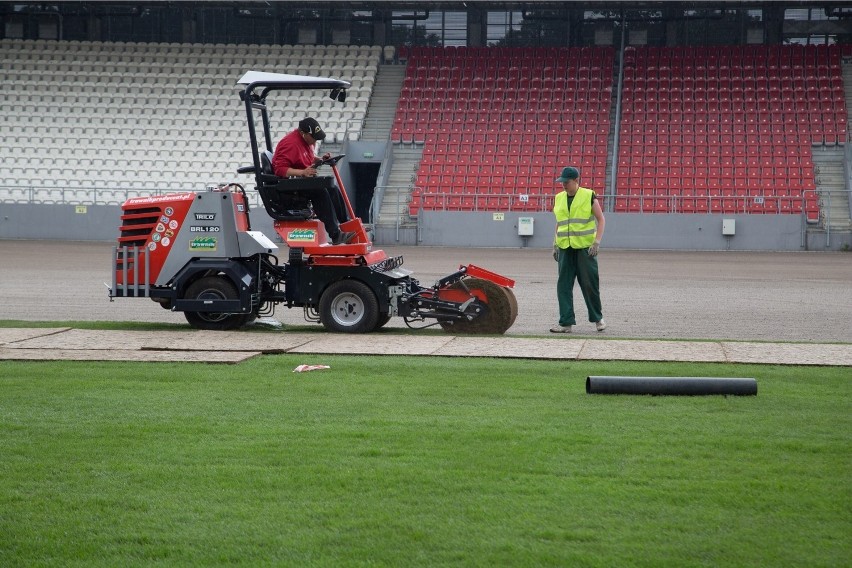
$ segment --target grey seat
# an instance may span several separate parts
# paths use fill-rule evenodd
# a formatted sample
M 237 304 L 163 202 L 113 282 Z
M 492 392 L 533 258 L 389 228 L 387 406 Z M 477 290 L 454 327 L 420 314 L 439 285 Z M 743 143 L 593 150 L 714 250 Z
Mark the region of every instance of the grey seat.
M 267 150 L 260 153 L 261 168 L 260 183 L 258 191 L 267 213 L 275 220 L 303 220 L 313 217 L 313 212 L 310 201 L 311 193 L 318 190 L 326 191 L 334 187 L 334 178 L 330 177 L 295 178 L 281 178 L 275 175 L 272 168 L 272 152 Z

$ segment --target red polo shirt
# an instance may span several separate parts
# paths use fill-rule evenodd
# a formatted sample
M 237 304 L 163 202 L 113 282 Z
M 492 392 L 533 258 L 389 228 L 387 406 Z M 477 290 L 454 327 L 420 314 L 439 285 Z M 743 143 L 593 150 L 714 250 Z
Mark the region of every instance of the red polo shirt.
M 309 145 L 304 139 L 297 128 L 282 138 L 276 147 L 273 157 L 272 163 L 273 171 L 278 177 L 286 177 L 288 168 L 303 169 L 313 166 L 315 154 L 313 145 Z

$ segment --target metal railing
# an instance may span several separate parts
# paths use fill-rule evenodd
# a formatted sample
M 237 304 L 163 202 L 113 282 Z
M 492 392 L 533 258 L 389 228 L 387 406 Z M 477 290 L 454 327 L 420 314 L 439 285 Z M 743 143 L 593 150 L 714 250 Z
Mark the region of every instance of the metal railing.
M 385 157 L 380 166 L 379 172 L 377 174 L 377 184 L 374 191 L 370 206 L 372 224 L 377 225 L 380 221 L 380 212 L 384 197 L 385 188 L 389 186 L 382 183 L 389 178 L 395 163 L 395 156 L 393 146 L 389 137 L 385 141 Z
M 116 186 L 104 187 L 51 187 L 39 185 L 0 185 L 0 203 L 42 204 L 89 205 L 121 205 L 130 198 L 139 197 L 150 197 L 168 194 L 195 191 L 205 191 L 212 187 L 218 187 L 218 184 L 193 184 L 189 187 L 184 185 L 164 186 L 153 188 L 136 188 Z M 247 196 L 251 207 L 261 206 L 259 195 L 254 191 L 250 191 L 247 187 Z
M 613 196 L 599 195 L 600 200 L 613 202 L 613 211 L 620 213 L 717 213 L 740 214 L 796 214 L 804 212 L 818 213 L 820 217 L 811 221 L 822 221 L 828 230 L 836 219 L 831 218 L 832 199 L 843 198 L 850 200 L 850 190 L 817 191 L 809 190 L 799 195 L 720 195 L 706 196 L 684 195 L 655 195 L 617 194 Z M 408 214 L 409 202 L 414 201 L 417 208 L 445 211 L 506 211 L 549 212 L 552 208 L 552 194 L 465 193 L 425 191 L 419 186 L 376 185 L 371 211 L 374 223 L 378 223 L 380 207 L 389 190 L 397 190 L 393 209 L 397 222 Z M 205 191 L 217 184 L 209 184 L 203 187 L 167 186 L 150 189 L 119 187 L 100 188 L 92 187 L 65 188 L 30 185 L 0 185 L 0 203 L 91 205 L 120 205 L 130 198 L 158 196 L 174 192 Z M 247 191 L 250 205 L 262 206 L 258 193 Z
M 413 194 L 412 198 L 418 208 L 451 211 L 512 211 L 545 212 L 552 210 L 552 195 L 543 194 L 475 193 L 477 194 L 449 192 L 422 191 L 418 194 Z
M 819 221 L 825 233 L 826 242 L 825 246 L 830 247 L 832 233 L 841 230 L 848 230 L 852 224 L 852 191 L 848 190 L 823 190 L 819 191 L 820 214 Z M 833 205 L 838 201 L 843 201 L 845 198 L 847 207 L 842 209 L 840 214 L 836 217 Z
M 393 185 L 380 185 L 375 188 L 371 209 L 374 213 L 374 225 L 378 225 L 380 217 L 380 209 L 389 190 L 395 190 L 396 197 L 394 205 L 394 227 L 396 234 L 396 239 L 399 240 L 399 236 L 403 215 L 408 216 L 409 191 L 412 187 L 408 185 L 397 186 Z M 418 189 L 415 185 L 415 189 Z
M 809 190 L 797 195 L 782 195 L 767 192 L 759 194 L 739 195 L 655 195 L 617 194 L 615 198 L 614 211 L 630 213 L 699 213 L 718 214 L 799 214 L 803 212 L 812 212 L 811 222 L 816 222 L 819 208 L 819 200 L 815 191 Z
M 823 203 L 815 191 L 809 190 L 797 195 L 780 195 L 768 193 L 756 195 L 649 195 L 635 194 L 597 195 L 600 200 L 614 204 L 610 210 L 617 213 L 660 213 L 755 214 L 799 214 L 805 212 L 811 213 L 810 222 L 819 222 L 818 214 Z M 488 193 L 465 194 L 456 192 L 427 192 L 412 196 L 417 208 L 445 211 L 505 211 L 548 212 L 552 210 L 553 196 L 548 194 L 522 194 Z

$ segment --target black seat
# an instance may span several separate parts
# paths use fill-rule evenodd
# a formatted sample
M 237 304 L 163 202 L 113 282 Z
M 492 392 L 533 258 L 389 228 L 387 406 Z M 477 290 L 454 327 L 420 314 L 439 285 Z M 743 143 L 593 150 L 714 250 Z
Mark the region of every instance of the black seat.
M 258 191 L 268 214 L 275 220 L 303 220 L 314 216 L 309 197 L 314 190 L 326 190 L 334 187 L 333 177 L 292 178 L 280 178 L 273 173 L 272 166 L 272 152 L 267 150 L 260 153 L 261 171 L 259 182 Z

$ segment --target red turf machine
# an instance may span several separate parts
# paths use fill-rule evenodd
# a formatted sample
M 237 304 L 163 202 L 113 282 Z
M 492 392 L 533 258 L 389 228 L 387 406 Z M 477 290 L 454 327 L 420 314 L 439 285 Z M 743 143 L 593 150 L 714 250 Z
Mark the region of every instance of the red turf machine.
M 193 328 L 225 330 L 237 328 L 260 316 L 273 314 L 275 304 L 304 308 L 306 320 L 322 323 L 329 331 L 357 333 L 378 329 L 395 316 L 402 317 L 410 328 L 437 324 L 451 333 L 503 334 L 517 317 L 517 302 L 511 290 L 514 281 L 470 264 L 426 287 L 420 285 L 403 266 L 402 256 L 388 257 L 382 250 L 374 249 L 361 220 L 355 216 L 336 166 L 344 155 L 326 160 L 334 176 L 284 179 L 272 174 L 272 145 L 267 95 L 280 90 L 330 90 L 331 98 L 343 102 L 349 82 L 327 78 L 255 72 L 247 72 L 237 83 L 245 88 L 239 92 L 246 111 L 253 163 L 237 171 L 255 174 L 256 188 L 267 212 L 274 220 L 274 228 L 289 250 L 286 264 L 278 261 L 278 246 L 260 231 L 252 231 L 245 189 L 237 183 L 202 192 L 190 192 L 130 199 L 122 205 L 120 235 L 114 253 L 114 275 L 109 297 L 149 297 L 171 311 L 182 311 Z M 312 213 L 310 195 L 314 190 L 339 190 L 351 217 L 340 228 L 356 235 L 348 244 L 330 245 L 323 225 Z M 258 113 L 261 120 L 264 147 L 259 146 L 256 123 Z

